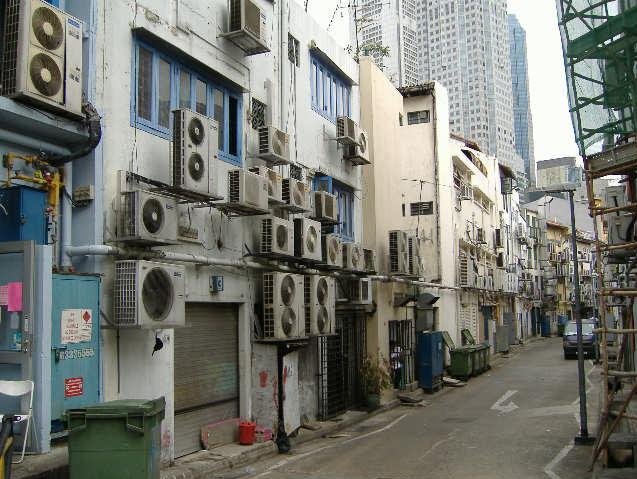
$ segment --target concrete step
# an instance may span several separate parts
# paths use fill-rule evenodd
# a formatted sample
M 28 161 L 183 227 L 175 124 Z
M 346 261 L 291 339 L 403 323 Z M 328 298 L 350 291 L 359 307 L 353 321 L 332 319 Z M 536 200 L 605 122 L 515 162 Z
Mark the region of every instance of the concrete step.
M 637 433 L 625 432 L 616 432 L 611 434 L 608 443 L 608 448 L 620 448 L 624 449 L 628 448 L 632 448 L 637 445 Z

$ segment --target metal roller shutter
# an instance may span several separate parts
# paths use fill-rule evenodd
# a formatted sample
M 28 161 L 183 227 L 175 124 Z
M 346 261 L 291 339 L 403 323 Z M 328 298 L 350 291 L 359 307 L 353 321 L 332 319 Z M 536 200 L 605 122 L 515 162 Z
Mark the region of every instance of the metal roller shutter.
M 175 456 L 179 457 L 200 450 L 200 430 L 202 426 L 226 419 L 238 417 L 239 412 L 238 381 L 238 311 L 236 306 L 200 303 L 192 303 L 186 305 L 186 328 L 175 329 L 174 362 L 175 429 Z

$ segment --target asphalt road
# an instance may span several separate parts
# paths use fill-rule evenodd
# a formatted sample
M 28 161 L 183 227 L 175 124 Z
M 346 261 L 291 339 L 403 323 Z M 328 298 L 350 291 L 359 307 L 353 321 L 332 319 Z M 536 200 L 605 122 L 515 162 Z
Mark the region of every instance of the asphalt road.
M 590 447 L 572 446 L 572 440 L 578 431 L 577 361 L 562 359 L 561 338 L 554 338 L 530 343 L 508 358 L 500 360 L 492 370 L 470 381 L 466 387 L 446 390 L 431 397 L 429 406 L 422 408 L 400 407 L 371 418 L 337 437 L 323 439 L 298 446 L 291 453 L 266 460 L 252 466 L 244 477 L 262 477 L 272 479 L 434 479 L 450 478 L 461 479 L 531 478 L 580 479 L 591 477 L 587 470 L 590 458 Z M 599 386 L 592 384 L 589 389 L 589 409 L 596 412 Z M 587 371 L 593 382 L 600 376 L 591 362 L 586 361 Z M 588 430 L 595 431 L 596 414 L 592 414 Z

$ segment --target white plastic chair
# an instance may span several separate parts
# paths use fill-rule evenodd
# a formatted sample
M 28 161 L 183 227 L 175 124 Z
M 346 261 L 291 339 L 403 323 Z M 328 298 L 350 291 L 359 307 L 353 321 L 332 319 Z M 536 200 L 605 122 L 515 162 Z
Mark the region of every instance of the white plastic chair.
M 17 412 L 7 411 L 7 413 L 12 413 L 19 418 L 16 422 L 22 422 L 26 421 L 26 425 L 23 434 L 23 441 L 21 454 L 19 460 L 13 462 L 16 464 L 21 463 L 24 459 L 29 431 L 29 427 L 32 420 L 33 406 L 34 386 L 34 382 L 30 380 L 13 381 L 7 380 L 0 380 L 0 395 L 15 397 L 20 397 L 29 395 L 28 412 Z

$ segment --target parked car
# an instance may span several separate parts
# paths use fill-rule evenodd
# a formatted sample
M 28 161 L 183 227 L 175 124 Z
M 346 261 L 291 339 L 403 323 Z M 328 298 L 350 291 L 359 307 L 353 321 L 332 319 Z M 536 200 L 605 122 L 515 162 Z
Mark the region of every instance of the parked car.
M 583 351 L 585 356 L 599 358 L 599 345 L 597 335 L 593 332 L 597 325 L 597 321 L 594 317 L 587 319 L 582 319 L 582 335 Z M 565 326 L 563 338 L 564 359 L 577 358 L 577 327 L 575 321 L 568 321 Z

